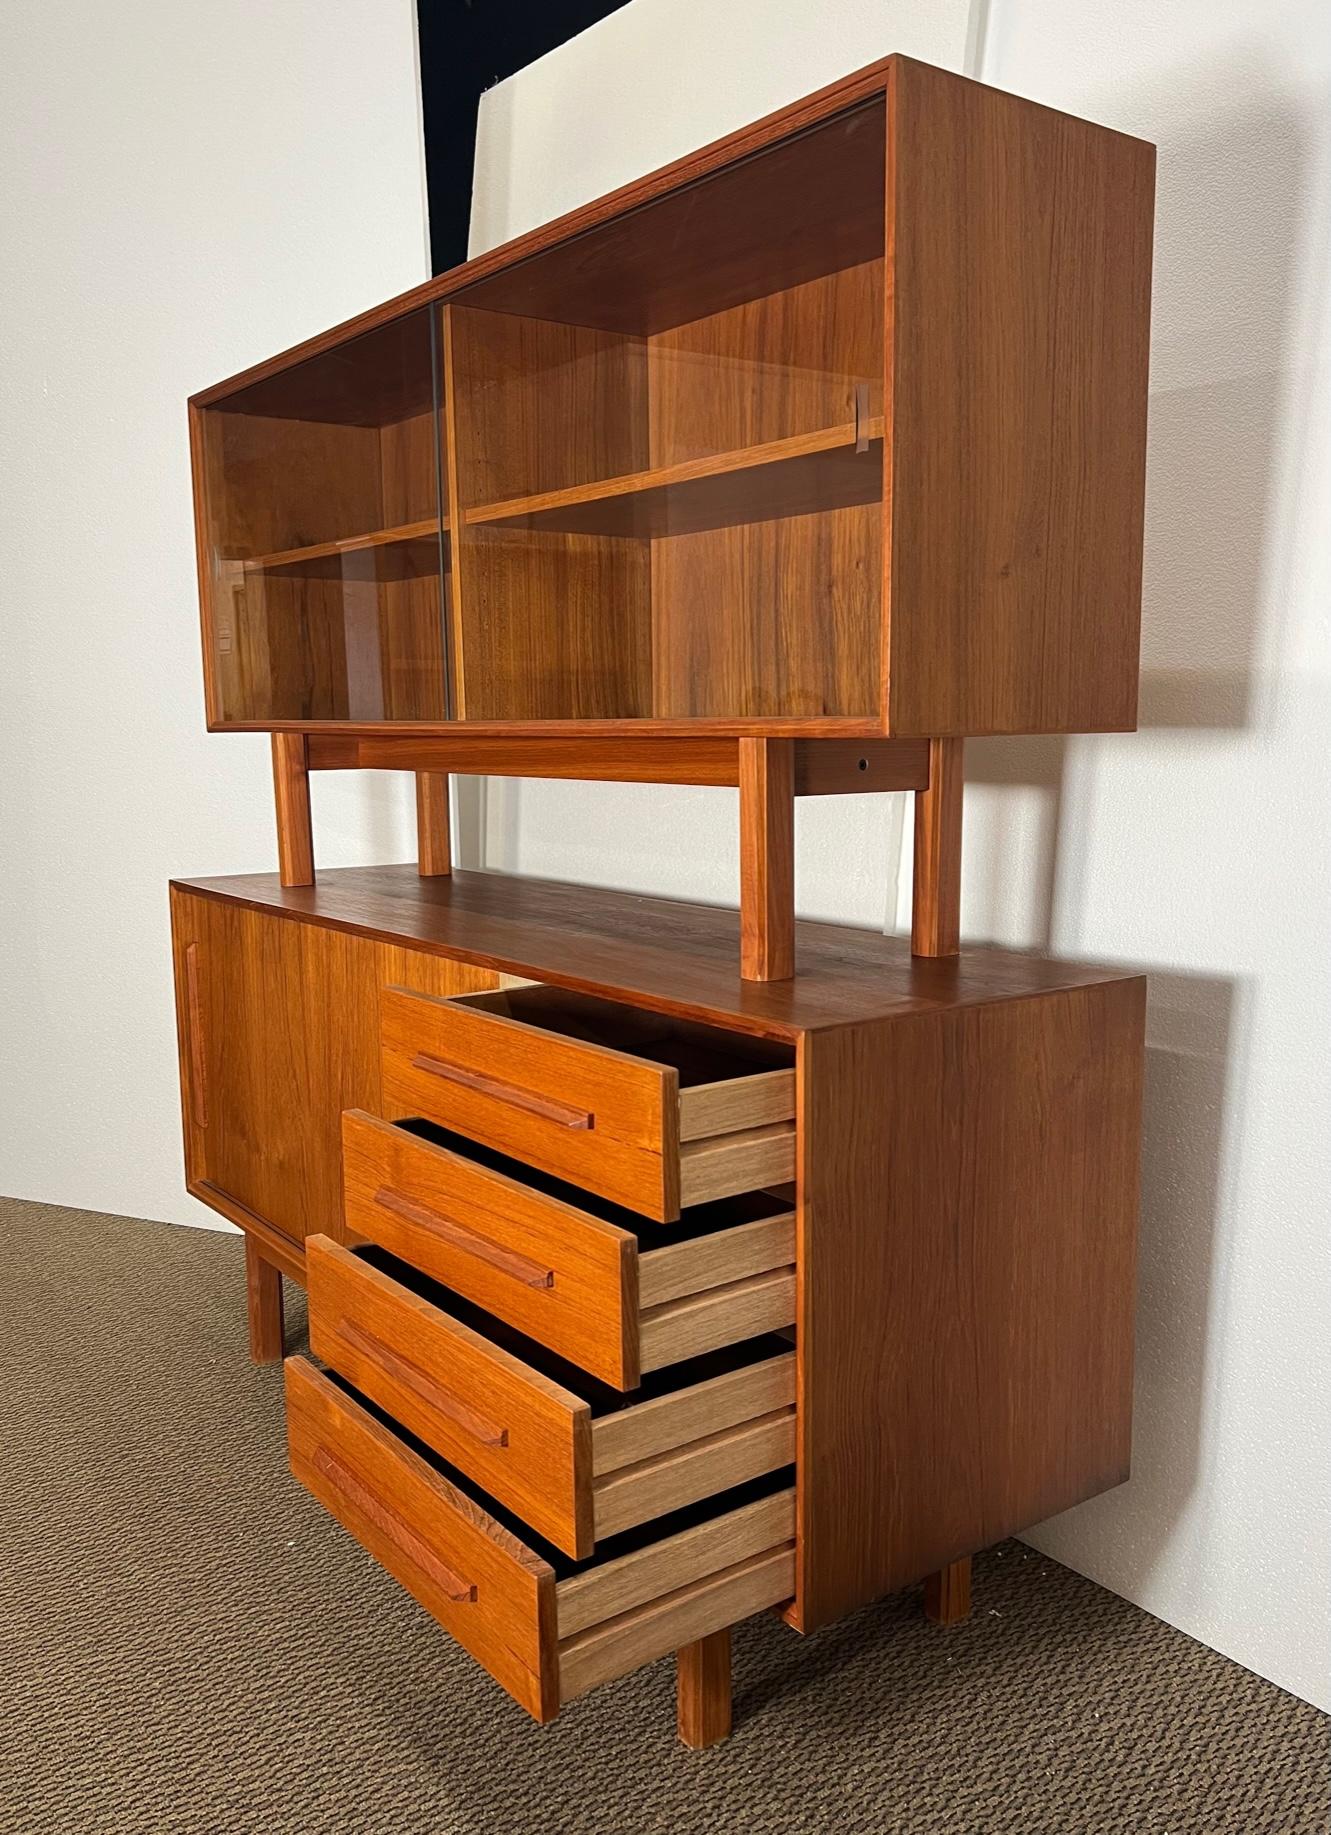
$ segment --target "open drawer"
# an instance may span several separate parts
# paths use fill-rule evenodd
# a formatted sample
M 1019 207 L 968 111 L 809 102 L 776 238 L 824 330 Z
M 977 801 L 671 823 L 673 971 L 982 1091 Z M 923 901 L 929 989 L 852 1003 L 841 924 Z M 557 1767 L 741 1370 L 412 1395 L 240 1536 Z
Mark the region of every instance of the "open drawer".
M 793 1178 L 795 1162 L 795 1081 L 791 1048 L 536 984 L 489 993 L 444 999 L 393 987 L 384 992 L 381 1010 L 383 1101 L 390 1117 L 420 1116 L 659 1221 L 672 1221 L 686 1207 Z
M 578 1563 L 516 1531 L 503 1513 L 451 1468 L 427 1456 L 344 1387 L 303 1359 L 292 1358 L 285 1365 L 290 1457 L 295 1476 L 536 1719 L 548 1722 L 565 1701 L 792 1596 L 794 1588 L 794 1494 L 786 1472 L 607 1543 L 591 1561 Z
M 376 1249 L 353 1252 L 320 1235 L 306 1243 L 311 1350 L 365 1395 L 567 1555 L 581 1558 L 607 1537 L 795 1461 L 795 1354 L 786 1340 L 768 1336 L 670 1368 L 629 1397 L 593 1379 Z
M 670 1231 L 659 1231 L 640 1216 L 423 1124 L 394 1125 L 356 1110 L 343 1115 L 345 1225 L 350 1241 L 372 1241 L 599 1378 L 620 1388 L 634 1388 L 644 1372 L 795 1322 L 794 1217 L 788 1199 L 766 1193 L 743 1194 L 690 1209 Z

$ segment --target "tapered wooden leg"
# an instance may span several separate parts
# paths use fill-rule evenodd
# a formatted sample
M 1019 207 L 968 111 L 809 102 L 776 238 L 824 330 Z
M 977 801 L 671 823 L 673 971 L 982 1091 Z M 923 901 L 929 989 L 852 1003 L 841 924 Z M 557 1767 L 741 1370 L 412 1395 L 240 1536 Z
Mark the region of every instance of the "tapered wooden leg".
M 315 883 L 308 767 L 308 744 L 305 734 L 278 732 L 272 735 L 272 750 L 280 881 L 283 886 L 296 887 Z
M 418 840 L 418 867 L 420 876 L 448 876 L 451 872 L 449 805 L 449 778 L 446 772 L 417 772 L 416 777 L 416 801 Z
M 788 740 L 739 739 L 741 977 L 750 981 L 786 980 L 794 974 L 794 802 L 793 743 Z
M 929 747 L 929 786 L 915 795 L 912 950 L 915 955 L 933 957 L 957 955 L 960 945 L 960 891 L 964 739 L 931 739 Z
M 965 1557 L 926 1577 L 924 1592 L 924 1610 L 927 1617 L 940 1625 L 949 1626 L 962 1622 L 971 1615 L 971 1557 Z
M 732 1722 L 731 1673 L 731 1633 L 727 1627 L 677 1651 L 677 1722 L 679 1739 L 690 1748 L 704 1749 L 730 1736 Z
M 284 1354 L 284 1331 L 282 1277 L 277 1267 L 263 1258 L 254 1238 L 246 1234 L 245 1251 L 250 1351 L 256 1365 L 281 1361 Z

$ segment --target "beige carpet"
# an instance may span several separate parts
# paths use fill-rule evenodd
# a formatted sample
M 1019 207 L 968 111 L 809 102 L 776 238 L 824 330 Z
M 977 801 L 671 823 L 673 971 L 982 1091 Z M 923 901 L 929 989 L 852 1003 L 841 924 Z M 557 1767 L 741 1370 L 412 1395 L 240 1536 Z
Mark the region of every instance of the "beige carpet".
M 3 1470 L 0 1475 L 0 1826 L 6 1835 L 455 1835 L 805 1831 L 971 1835 L 1324 1835 L 1328 1808 L 1326 1721 L 1313 1710 L 1058 1565 L 1010 1542 L 978 1561 L 973 1621 L 949 1633 L 927 1625 L 911 1595 L 886 1601 L 805 1641 L 765 1617 L 736 1636 L 736 1736 L 707 1754 L 689 1754 L 673 1738 L 673 1670 L 668 1660 L 572 1705 L 549 1729 L 537 1729 L 286 1475 L 279 1371 L 246 1361 L 241 1243 L 235 1238 L 0 1199 L 7 1248 Z M 295 1343 L 302 1309 L 292 1294 L 288 1334 Z

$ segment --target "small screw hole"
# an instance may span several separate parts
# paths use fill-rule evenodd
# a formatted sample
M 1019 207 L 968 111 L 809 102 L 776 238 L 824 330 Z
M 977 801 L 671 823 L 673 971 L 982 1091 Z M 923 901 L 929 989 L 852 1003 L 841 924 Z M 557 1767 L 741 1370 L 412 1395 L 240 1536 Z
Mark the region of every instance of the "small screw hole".
M 866 771 L 868 767 L 868 762 L 867 758 L 861 758 L 858 762 L 858 767 L 860 771 Z

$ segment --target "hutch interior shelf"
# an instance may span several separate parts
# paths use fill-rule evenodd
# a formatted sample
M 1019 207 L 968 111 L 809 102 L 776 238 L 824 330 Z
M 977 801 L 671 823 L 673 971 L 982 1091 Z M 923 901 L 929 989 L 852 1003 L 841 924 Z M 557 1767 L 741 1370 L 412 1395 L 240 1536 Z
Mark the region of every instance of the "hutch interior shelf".
M 311 1354 L 286 1366 L 291 1465 L 305 1485 L 535 1717 L 668 1651 L 679 1651 L 680 1736 L 705 1745 L 729 1730 L 729 1625 L 770 1606 L 803 1632 L 921 1578 L 933 1617 L 965 1615 L 972 1552 L 1126 1476 L 1144 985 L 1137 976 L 959 944 L 962 743 L 970 735 L 1131 730 L 1136 718 L 1154 150 L 1139 141 L 896 56 L 192 399 L 190 413 L 209 729 L 272 732 L 280 874 L 172 885 L 188 1186 L 245 1231 L 253 1355 L 282 1356 L 281 1278 L 309 1284 Z M 451 869 L 447 788 L 453 772 L 727 785 L 739 792 L 741 883 L 737 913 Z M 910 940 L 793 922 L 794 797 L 914 791 L 916 888 Z M 416 774 L 419 864 L 314 874 L 309 772 L 398 769 Z

